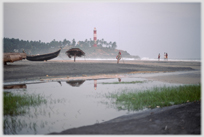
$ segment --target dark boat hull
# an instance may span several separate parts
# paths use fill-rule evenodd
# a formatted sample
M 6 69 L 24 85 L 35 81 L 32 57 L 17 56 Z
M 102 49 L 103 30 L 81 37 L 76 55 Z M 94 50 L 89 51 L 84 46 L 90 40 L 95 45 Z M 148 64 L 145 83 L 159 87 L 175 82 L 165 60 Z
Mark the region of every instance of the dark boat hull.
M 60 48 L 58 51 L 51 53 L 46 54 L 38 55 L 27 56 L 26 59 L 30 61 L 46 61 L 54 58 L 58 56 L 61 50 Z

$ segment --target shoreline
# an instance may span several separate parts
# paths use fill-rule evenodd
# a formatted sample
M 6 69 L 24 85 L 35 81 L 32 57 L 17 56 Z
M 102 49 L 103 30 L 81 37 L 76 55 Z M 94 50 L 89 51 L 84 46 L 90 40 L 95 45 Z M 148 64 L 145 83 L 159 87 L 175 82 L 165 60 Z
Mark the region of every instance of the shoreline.
M 47 82 L 66 81 L 85 80 L 104 79 L 113 79 L 120 78 L 137 77 L 144 78 L 148 80 L 164 82 L 164 83 L 168 82 L 167 83 L 188 84 L 200 84 L 202 83 L 201 78 L 201 72 L 196 70 L 197 71 L 189 71 L 171 72 L 153 72 L 149 71 L 145 72 L 145 71 L 134 72 L 119 74 L 111 74 L 93 75 L 88 75 L 90 76 L 84 75 L 80 77 L 48 77 L 43 79 L 37 80 L 34 79 L 29 81 L 30 80 L 25 81 L 15 82 L 9 81 L 11 82 L 4 82 L 4 85 L 12 85 L 23 84 L 32 83 Z
M 197 101 L 195 102 L 191 102 L 183 104 L 170 106 L 161 108 L 156 108 L 142 112 L 141 112 L 134 114 L 127 115 L 121 116 L 105 122 L 97 124 L 84 126 L 80 127 L 63 130 L 60 132 L 52 132 L 46 135 L 61 135 L 65 134 L 69 135 L 73 134 L 78 135 L 76 134 L 90 135 L 88 134 L 103 135 L 101 134 L 108 135 L 136 135 L 163 134 L 167 134 L 194 135 L 192 134 L 197 135 L 201 134 L 201 101 Z
M 137 77 L 145 77 L 152 80 L 157 80 L 167 82 L 180 82 L 184 81 L 184 83 L 190 84 L 190 80 L 193 83 L 201 83 L 201 62 L 170 62 L 166 61 L 164 62 L 156 61 L 158 62 L 150 61 L 127 61 L 124 63 L 116 64 L 116 61 L 97 61 L 93 60 L 87 61 L 78 61 L 74 62 L 71 60 L 65 60 L 67 61 L 62 60 L 58 61 L 52 60 L 45 62 L 33 62 L 25 60 L 12 63 L 8 63 L 8 65 L 4 66 L 4 82 L 23 81 L 37 80 L 41 81 L 48 80 L 58 80 L 87 79 L 113 78 L 123 77 L 131 75 L 135 75 Z M 186 71 L 188 73 L 182 73 Z
M 187 62 L 185 61 L 190 62 L 201 62 L 201 59 L 197 58 L 169 58 L 167 59 L 161 58 L 158 60 L 158 58 L 140 57 L 138 58 L 131 57 L 133 58 L 129 57 L 125 57 L 123 55 L 121 61 L 124 61 L 122 60 L 126 61 L 178 61 Z M 115 56 L 111 57 L 88 57 L 84 56 L 86 57 L 82 56 L 84 57 L 77 57 L 76 60 L 83 60 L 81 61 L 90 60 L 95 60 L 100 61 L 100 60 L 104 61 L 107 60 L 116 61 L 116 60 Z M 51 60 L 73 60 L 73 58 L 69 58 L 65 55 L 60 55 L 54 59 Z

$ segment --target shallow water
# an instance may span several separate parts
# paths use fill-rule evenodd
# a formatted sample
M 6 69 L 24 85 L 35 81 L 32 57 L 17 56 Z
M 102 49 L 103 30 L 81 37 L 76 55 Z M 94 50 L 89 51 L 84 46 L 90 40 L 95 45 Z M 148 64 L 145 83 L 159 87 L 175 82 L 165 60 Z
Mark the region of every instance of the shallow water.
M 173 84 L 154 81 L 149 81 L 145 79 L 141 78 L 123 78 L 119 79 L 106 79 L 74 81 L 68 82 L 63 81 L 57 82 L 37 83 L 31 84 L 33 83 L 25 84 L 18 86 L 21 88 L 4 88 L 4 92 L 11 92 L 17 94 L 39 94 L 47 99 L 47 104 L 43 104 L 39 106 L 35 107 L 30 107 L 27 114 L 20 116 L 4 116 L 4 122 L 6 119 L 8 127 L 4 129 L 4 134 L 47 134 L 53 132 L 60 132 L 67 129 L 89 125 L 104 122 L 123 115 L 126 115 L 141 112 L 139 111 L 118 110 L 116 106 L 112 104 L 110 99 L 105 96 L 110 93 L 119 92 L 125 89 L 128 93 L 131 89 L 138 90 L 143 90 L 151 88 L 157 86 L 157 87 L 164 86 L 176 86 L 181 84 Z M 128 84 L 103 84 L 103 82 L 120 82 L 118 81 L 125 82 L 138 81 L 142 81 L 142 83 Z

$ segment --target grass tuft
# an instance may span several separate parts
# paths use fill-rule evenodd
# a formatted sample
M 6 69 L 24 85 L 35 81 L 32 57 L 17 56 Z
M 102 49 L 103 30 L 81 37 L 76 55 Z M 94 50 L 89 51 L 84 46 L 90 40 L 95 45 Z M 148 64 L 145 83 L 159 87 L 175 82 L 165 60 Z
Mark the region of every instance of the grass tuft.
M 26 113 L 26 108 L 24 107 L 28 106 L 26 107 L 33 106 L 37 106 L 41 104 L 42 103 L 47 103 L 46 98 L 45 100 L 42 96 L 33 94 L 34 95 L 30 95 L 26 94 L 20 95 L 9 93 L 4 93 L 4 115 L 20 115 Z
M 115 102 L 114 102 L 119 110 L 137 110 L 147 108 L 151 108 L 162 107 L 190 102 L 196 101 L 201 99 L 201 85 L 184 85 L 186 86 L 170 87 L 155 87 L 151 89 L 143 91 L 137 92 L 139 91 L 135 91 L 129 92 L 127 94 L 127 89 L 117 93 L 110 93 L 110 95 L 107 95 L 107 97 L 115 99 Z

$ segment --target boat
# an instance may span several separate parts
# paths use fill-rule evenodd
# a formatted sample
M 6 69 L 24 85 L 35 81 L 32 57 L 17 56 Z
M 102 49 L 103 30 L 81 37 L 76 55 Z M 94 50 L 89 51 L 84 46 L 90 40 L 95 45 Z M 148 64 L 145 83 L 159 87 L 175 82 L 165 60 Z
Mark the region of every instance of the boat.
M 51 53 L 44 54 L 38 55 L 33 55 L 29 56 L 27 55 L 26 59 L 30 61 L 46 61 L 54 58 L 58 56 L 61 50 L 61 47 L 58 51 Z

